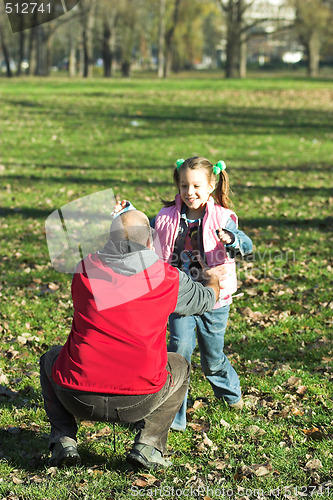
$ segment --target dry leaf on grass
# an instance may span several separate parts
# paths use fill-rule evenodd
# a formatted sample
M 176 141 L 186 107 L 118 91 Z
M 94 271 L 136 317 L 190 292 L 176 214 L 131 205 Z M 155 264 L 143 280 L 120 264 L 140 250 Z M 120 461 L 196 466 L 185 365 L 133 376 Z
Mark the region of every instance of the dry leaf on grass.
M 262 435 L 266 434 L 266 431 L 260 428 L 259 426 L 255 425 L 251 425 L 247 427 L 246 426 L 245 430 L 250 433 L 248 434 L 255 435 Z
M 201 399 L 198 399 L 194 401 L 193 405 L 193 409 L 195 409 L 196 410 L 209 405 L 208 404 L 206 401 L 205 401 Z
M 293 376 L 288 379 L 287 384 L 290 387 L 294 387 L 300 384 L 301 383 L 301 379 L 298 377 Z
M 234 477 L 236 480 L 240 480 L 246 478 L 248 478 L 254 476 L 261 477 L 268 474 L 273 473 L 271 472 L 277 473 L 277 471 L 273 471 L 273 467 L 269 461 L 266 462 L 262 464 L 254 464 L 250 466 L 245 465 L 239 468 L 236 473 Z
M 324 433 L 321 431 L 316 427 L 312 427 L 311 429 L 302 429 L 302 432 L 304 432 L 308 439 L 319 440 L 317 441 L 324 439 L 325 437 Z
M 220 422 L 221 426 L 227 429 L 231 427 L 231 425 L 222 418 L 221 417 Z
M 133 486 L 137 486 L 138 487 L 143 488 L 147 486 L 151 486 L 153 485 L 157 486 L 161 483 L 160 482 L 156 477 L 148 473 L 147 474 L 143 473 L 141 473 L 138 477 L 132 484 Z
M 304 467 L 305 470 L 313 470 L 315 471 L 321 468 L 322 468 L 322 464 L 320 460 L 314 458 L 306 463 Z
M 193 422 L 189 422 L 187 425 L 197 432 L 204 432 L 209 431 L 210 427 L 210 426 L 209 422 L 199 421 L 200 422 L 197 421 Z

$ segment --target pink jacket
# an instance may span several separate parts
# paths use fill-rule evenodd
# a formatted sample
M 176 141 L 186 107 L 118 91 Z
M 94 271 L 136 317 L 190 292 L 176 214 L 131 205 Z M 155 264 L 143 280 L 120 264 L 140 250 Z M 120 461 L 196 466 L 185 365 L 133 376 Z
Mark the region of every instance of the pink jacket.
M 221 283 L 221 288 L 220 297 L 215 307 L 216 308 L 231 302 L 231 296 L 237 289 L 237 278 L 235 261 L 229 257 L 224 245 L 219 239 L 215 232 L 217 228 L 224 227 L 231 215 L 237 224 L 237 217 L 234 212 L 215 203 L 214 199 L 210 197 L 207 203 L 204 217 L 202 225 L 202 238 L 206 260 L 209 267 L 216 267 L 227 271 Z M 154 245 L 157 253 L 163 261 L 171 263 L 181 215 L 182 201 L 178 193 L 175 198 L 175 206 L 167 207 L 162 208 L 156 217 L 155 226 L 159 239 L 158 245 Z

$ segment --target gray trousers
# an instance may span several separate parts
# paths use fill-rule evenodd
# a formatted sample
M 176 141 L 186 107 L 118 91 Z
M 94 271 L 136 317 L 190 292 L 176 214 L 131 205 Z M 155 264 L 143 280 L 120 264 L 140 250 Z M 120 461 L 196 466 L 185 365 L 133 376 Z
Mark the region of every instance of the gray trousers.
M 165 384 L 157 393 L 141 395 L 114 395 L 65 389 L 57 385 L 51 377 L 52 367 L 58 356 L 62 346 L 54 346 L 40 358 L 40 378 L 45 409 L 51 425 L 49 444 L 50 450 L 56 442 L 60 442 L 65 438 L 76 440 L 77 428 L 76 418 L 83 420 L 109 422 L 132 423 L 140 421 L 140 429 L 135 438 L 135 442 L 153 446 L 163 453 L 166 449 L 168 431 L 182 403 L 188 388 L 190 372 L 190 365 L 186 359 L 177 353 L 168 353 L 168 361 L 166 369 L 169 373 Z

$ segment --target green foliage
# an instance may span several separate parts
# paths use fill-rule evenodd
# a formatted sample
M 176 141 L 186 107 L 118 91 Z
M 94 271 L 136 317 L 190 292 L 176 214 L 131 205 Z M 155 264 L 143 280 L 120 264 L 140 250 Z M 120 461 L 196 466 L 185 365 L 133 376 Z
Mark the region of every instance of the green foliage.
M 2 148 L 0 217 L 2 233 L 0 271 L 1 314 L 0 367 L 0 498 L 32 500 L 174 498 L 187 491 L 189 498 L 220 498 L 232 495 L 236 498 L 297 498 L 306 491 L 323 500 L 332 496 L 332 297 L 332 261 L 330 235 L 332 228 L 332 81 L 291 78 L 270 78 L 224 81 L 213 74 L 196 79 L 180 78 L 163 81 L 142 79 L 104 81 L 15 79 L 2 83 Z M 51 345 L 65 342 L 71 323 L 70 276 L 57 273 L 50 264 L 44 232 L 44 220 L 53 210 L 84 195 L 109 188 L 152 217 L 161 208 L 160 197 L 171 199 L 175 193 L 171 175 L 177 158 L 198 154 L 215 161 L 225 159 L 233 192 L 233 203 L 242 228 L 252 237 L 255 247 L 254 255 L 238 263 L 240 286 L 232 307 L 226 338 L 226 351 L 241 378 L 245 404 L 244 411 L 235 414 L 215 398 L 202 374 L 198 353 L 194 357 L 190 391 L 189 426 L 184 433 L 170 432 L 169 446 L 175 466 L 171 470 L 142 474 L 128 467 L 123 459 L 135 436 L 129 429 L 115 425 L 116 451 L 113 446 L 113 427 L 100 423 L 82 423 L 78 437 L 82 466 L 65 471 L 47 467 L 47 434 L 49 429 L 41 398 L 38 375 L 38 358 Z

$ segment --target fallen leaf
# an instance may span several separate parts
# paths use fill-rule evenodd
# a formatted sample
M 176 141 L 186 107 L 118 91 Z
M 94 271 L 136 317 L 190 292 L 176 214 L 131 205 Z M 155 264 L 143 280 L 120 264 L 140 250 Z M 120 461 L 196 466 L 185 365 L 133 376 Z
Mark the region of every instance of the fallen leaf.
M 135 480 L 132 484 L 132 486 L 135 486 L 143 488 L 147 486 L 148 485 L 148 481 L 143 479 L 138 478 L 138 479 Z
M 222 426 L 223 427 L 227 429 L 231 427 L 231 425 L 222 418 L 221 417 L 220 423 Z
M 227 467 L 227 463 L 223 461 L 219 460 L 215 462 L 215 469 L 218 470 L 222 470 L 226 468 Z
M 317 441 L 324 439 L 325 436 L 324 433 L 317 428 L 315 427 L 310 428 L 312 429 L 302 429 L 302 433 L 303 431 L 306 435 L 308 439 L 319 440 Z
M 59 289 L 59 285 L 56 284 L 52 282 L 48 284 L 48 287 L 49 289 L 54 291 Z
M 304 415 L 304 412 L 299 409 L 300 408 L 292 407 L 291 409 L 291 413 L 296 416 L 300 416 Z
M 308 389 L 307 388 L 306 386 L 300 385 L 297 389 L 296 393 L 302 396 L 306 393 Z
M 298 377 L 293 376 L 288 379 L 287 383 L 289 387 L 294 387 L 300 384 L 301 383 L 301 379 Z
M 52 477 L 56 475 L 57 473 L 57 469 L 58 471 L 57 467 L 51 467 L 47 469 L 47 475 L 50 475 Z
M 23 336 L 18 336 L 17 338 L 17 342 L 21 345 L 25 345 L 27 342 L 27 338 Z
M 237 471 L 234 477 L 235 480 L 240 480 L 246 477 L 250 477 L 254 475 L 255 473 L 254 469 L 253 468 L 249 466 L 243 465 Z
M 262 435 L 266 434 L 266 431 L 260 428 L 260 427 L 256 425 L 252 425 L 245 428 L 246 431 L 253 435 Z
M 140 473 L 139 478 L 137 479 L 142 479 L 147 482 L 148 485 L 153 485 L 157 482 L 159 482 L 159 481 L 156 477 L 151 474 L 147 473 Z
M 306 463 L 304 468 L 308 470 L 317 470 L 321 468 L 322 468 L 322 464 L 320 460 L 318 459 L 312 459 Z
M 210 447 L 214 446 L 214 444 L 211 440 L 204 431 L 203 434 L 203 438 L 204 436 L 203 442 L 205 445 Z
M 194 401 L 193 407 L 195 410 L 203 407 L 208 406 L 208 403 L 202 400 L 202 399 L 198 399 Z
M 8 384 L 8 379 L 6 375 L 6 373 L 5 375 L 0 367 L 0 385 L 3 384 Z
M 255 475 L 259 477 L 266 475 L 271 473 L 272 469 L 264 466 L 260 466 L 259 468 L 255 470 Z
M 210 427 L 210 424 L 207 422 L 189 422 L 187 425 L 197 432 L 202 432 L 209 431 Z
M 192 466 L 188 463 L 186 463 L 185 466 L 185 468 L 189 470 L 192 473 L 190 474 L 194 474 L 197 470 L 197 466 L 196 465 Z
M 11 478 L 13 479 L 12 480 L 14 484 L 18 485 L 23 483 L 24 481 L 21 479 L 15 476 Z

